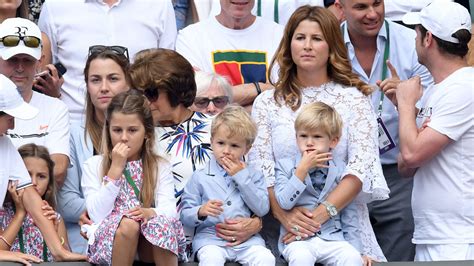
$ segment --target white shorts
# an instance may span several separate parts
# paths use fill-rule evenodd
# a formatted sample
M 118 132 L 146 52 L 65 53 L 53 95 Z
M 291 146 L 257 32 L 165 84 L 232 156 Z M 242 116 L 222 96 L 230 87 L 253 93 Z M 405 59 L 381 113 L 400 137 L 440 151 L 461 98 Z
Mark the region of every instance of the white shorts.
M 417 244 L 416 246 L 415 261 L 438 261 L 461 260 L 474 260 L 474 244 L 464 243 L 466 244 Z

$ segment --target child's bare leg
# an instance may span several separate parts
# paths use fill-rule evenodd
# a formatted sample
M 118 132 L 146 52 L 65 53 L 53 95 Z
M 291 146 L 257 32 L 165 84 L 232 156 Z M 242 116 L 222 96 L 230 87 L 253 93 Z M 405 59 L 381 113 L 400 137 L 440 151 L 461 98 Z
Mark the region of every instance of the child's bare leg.
M 55 229 L 54 225 L 52 221 L 47 219 L 43 214 L 42 208 L 42 201 L 40 197 L 36 191 L 33 187 L 26 187 L 23 196 L 23 202 L 24 206 L 28 213 L 32 216 L 35 223 L 39 228 L 45 241 L 53 256 L 56 261 L 73 261 L 86 260 L 86 256 L 79 254 L 73 253 L 65 249 L 62 245 L 59 237 Z
M 176 255 L 170 251 L 154 246 L 149 242 L 141 234 L 140 236 L 138 250 L 140 261 L 148 263 L 155 263 L 155 265 L 176 266 L 178 265 L 178 260 Z
M 129 218 L 124 217 L 121 221 L 115 234 L 113 244 L 112 259 L 112 263 L 114 266 L 119 265 L 132 265 L 137 249 L 138 241 L 140 233 L 140 228 L 139 223 Z
M 156 265 L 164 265 L 162 266 L 170 265 L 177 266 L 178 264 L 178 259 L 176 255 L 170 251 L 156 246 L 153 246 L 153 256 L 155 264 Z

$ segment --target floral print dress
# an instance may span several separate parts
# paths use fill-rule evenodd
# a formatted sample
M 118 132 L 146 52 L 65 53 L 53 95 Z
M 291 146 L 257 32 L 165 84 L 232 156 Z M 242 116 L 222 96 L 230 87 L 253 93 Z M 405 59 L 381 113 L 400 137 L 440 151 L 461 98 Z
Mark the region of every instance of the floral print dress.
M 121 184 L 120 191 L 116 198 L 112 212 L 99 225 L 94 234 L 95 240 L 93 244 L 89 246 L 88 253 L 89 261 L 94 264 L 106 265 L 110 265 L 112 261 L 112 250 L 114 237 L 117 229 L 122 219 L 128 210 L 141 205 L 135 193 L 132 186 L 124 180 Z M 185 260 L 185 239 L 182 226 L 179 220 L 161 215 L 157 215 L 146 223 L 140 223 L 140 233 L 153 245 L 170 251 L 177 255 L 179 260 Z M 128 162 L 127 165 L 132 179 L 138 188 L 141 188 L 143 179 L 142 164 L 141 160 Z
M 22 225 L 21 230 L 13 242 L 10 251 L 21 252 L 28 254 L 33 255 L 46 261 L 53 262 L 53 257 L 51 253 L 44 243 L 43 237 L 38 227 L 34 223 L 32 218 L 28 213 L 24 220 Z M 0 211 L 0 226 L 4 231 L 12 221 L 15 212 L 13 204 L 9 203 L 4 203 L 4 209 Z M 22 233 L 21 236 L 23 244 L 23 251 L 20 244 L 20 233 Z

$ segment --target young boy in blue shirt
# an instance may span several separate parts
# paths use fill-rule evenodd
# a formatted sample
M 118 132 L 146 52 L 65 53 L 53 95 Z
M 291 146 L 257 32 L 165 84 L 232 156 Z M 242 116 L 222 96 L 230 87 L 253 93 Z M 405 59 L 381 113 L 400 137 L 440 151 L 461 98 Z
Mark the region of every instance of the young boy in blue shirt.
M 288 233 L 284 227 L 280 226 L 280 233 L 279 250 L 284 258 L 288 261 L 289 265 L 313 265 L 319 263 L 333 265 L 362 265 L 361 246 L 359 235 L 357 211 L 352 203 L 339 212 L 331 203 L 326 200 L 327 195 L 335 188 L 340 181 L 345 165 L 339 158 L 332 158 L 331 149 L 335 148 L 341 135 L 342 125 L 342 120 L 338 113 L 330 106 L 321 102 L 317 102 L 305 106 L 295 120 L 296 142 L 301 155 L 296 158 L 288 158 L 278 161 L 275 167 L 276 181 L 274 191 L 279 205 L 286 210 L 301 206 L 312 210 L 320 204 L 325 205 L 331 219 L 321 225 L 321 230 L 315 235 L 302 240 L 300 236 L 296 236 L 296 241 L 286 244 L 282 241 Z M 298 226 L 293 226 L 294 231 L 298 231 Z
M 211 128 L 211 145 L 214 156 L 203 169 L 196 171 L 186 185 L 182 197 L 183 206 L 181 213 L 181 220 L 185 226 L 196 227 L 196 233 L 192 242 L 193 250 L 197 255 L 200 265 L 223 265 L 227 261 L 235 261 L 245 265 L 275 265 L 275 259 L 270 250 L 266 249 L 264 241 L 258 233 L 244 242 L 234 246 L 228 246 L 228 240 L 216 236 L 216 224 L 220 223 L 229 218 L 258 216 L 262 218 L 269 210 L 268 193 L 262 173 L 247 166 L 243 161 L 243 157 L 249 150 L 256 136 L 257 131 L 256 126 L 246 111 L 242 107 L 232 106 L 226 108 L 214 118 Z M 235 242 L 235 236 L 229 240 Z

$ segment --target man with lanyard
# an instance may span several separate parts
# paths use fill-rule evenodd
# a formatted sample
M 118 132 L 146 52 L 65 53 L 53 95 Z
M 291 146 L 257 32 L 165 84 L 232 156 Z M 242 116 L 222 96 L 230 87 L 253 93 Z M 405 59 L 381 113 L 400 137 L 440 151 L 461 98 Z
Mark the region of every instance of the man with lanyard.
M 346 22 L 341 25 L 344 39 L 354 71 L 366 82 L 373 85 L 375 90 L 372 95 L 373 106 L 378 115 L 380 156 L 385 178 L 391 191 L 389 199 L 372 203 L 369 206 L 370 216 L 375 234 L 384 254 L 389 261 L 412 261 L 414 257 L 414 247 L 411 241 L 414 226 L 411 207 L 412 180 L 401 179 L 397 169 L 398 143 L 398 114 L 395 107 L 390 100 L 386 98 L 382 92 L 390 88 L 394 88 L 401 80 L 405 80 L 417 75 L 421 77 L 423 88 L 432 83 L 432 79 L 426 68 L 418 63 L 418 58 L 416 54 L 414 40 L 416 35 L 414 31 L 398 24 L 388 21 L 384 19 L 384 0 L 341 0 L 337 3 L 344 13 Z

